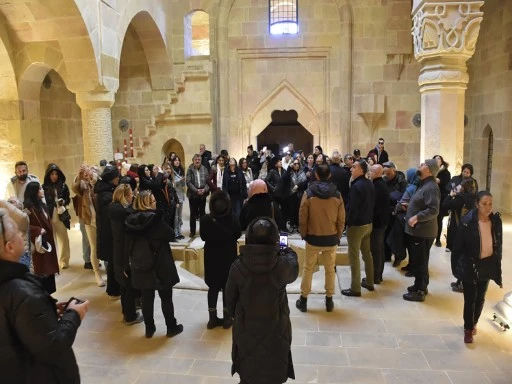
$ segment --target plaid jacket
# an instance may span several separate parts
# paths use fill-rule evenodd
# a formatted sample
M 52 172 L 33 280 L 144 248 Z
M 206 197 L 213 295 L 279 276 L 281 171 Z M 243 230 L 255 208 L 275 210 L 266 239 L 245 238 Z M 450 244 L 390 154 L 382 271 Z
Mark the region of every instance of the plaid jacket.
M 209 193 L 209 187 L 207 183 L 209 172 L 205 166 L 201 165 L 199 169 L 199 183 L 198 183 L 196 171 L 192 163 L 187 170 L 186 176 L 187 192 L 187 198 L 201 198 L 205 199 Z M 204 195 L 200 196 L 197 195 L 197 189 L 204 189 L 205 191 Z

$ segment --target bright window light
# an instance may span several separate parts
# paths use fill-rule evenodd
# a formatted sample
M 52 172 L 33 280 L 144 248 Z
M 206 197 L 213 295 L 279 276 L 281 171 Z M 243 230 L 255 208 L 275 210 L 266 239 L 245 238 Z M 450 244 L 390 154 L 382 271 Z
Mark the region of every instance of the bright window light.
M 295 34 L 299 33 L 298 18 L 298 0 L 269 0 L 269 16 L 270 32 L 272 35 Z

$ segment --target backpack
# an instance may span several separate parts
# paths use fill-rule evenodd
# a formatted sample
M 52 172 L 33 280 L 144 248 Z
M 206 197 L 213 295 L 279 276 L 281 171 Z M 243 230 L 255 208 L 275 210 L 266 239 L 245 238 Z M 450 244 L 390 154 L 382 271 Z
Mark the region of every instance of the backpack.
M 133 234 L 130 237 L 128 250 L 129 262 L 131 270 L 138 272 L 144 272 L 152 269 L 155 262 L 157 253 L 152 249 L 148 239 L 144 236 Z

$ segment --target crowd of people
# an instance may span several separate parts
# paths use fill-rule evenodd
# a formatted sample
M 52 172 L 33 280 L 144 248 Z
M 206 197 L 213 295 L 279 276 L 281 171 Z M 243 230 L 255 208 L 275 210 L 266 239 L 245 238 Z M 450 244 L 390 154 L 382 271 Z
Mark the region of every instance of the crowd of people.
M 144 322 L 146 338 L 151 338 L 156 331 L 154 319 L 154 296 L 158 292 L 169 338 L 184 331 L 174 315 L 173 289 L 180 279 L 168 243 L 183 240 L 183 206 L 187 198 L 190 210 L 190 239 L 195 237 L 199 220 L 199 234 L 204 243 L 205 281 L 207 285 L 208 330 L 220 326 L 228 330 L 235 321 L 233 367 L 245 383 L 256 372 L 277 382 L 294 376 L 290 353 L 291 331 L 285 287 L 298 277 L 297 255 L 288 247 L 279 248 L 279 233 L 297 233 L 305 240 L 306 252 L 300 295 L 295 307 L 306 313 L 313 271 L 319 256 L 323 255 L 325 269 L 326 311 L 331 312 L 334 308 L 336 250 L 343 235 L 347 237 L 351 276 L 350 287 L 341 291 L 342 295 L 360 297 L 362 288 L 372 292 L 382 283 L 385 261 L 398 268 L 408 255 L 408 264 L 401 268 L 415 281 L 403 296 L 406 301 L 424 301 L 428 293 L 429 277 L 428 269 L 430 248 L 434 244 L 440 248 L 443 218 L 449 215 L 445 251 L 451 252 L 453 281 L 450 289 L 464 293 L 464 341 L 472 343 L 490 279 L 501 285 L 501 255 L 502 233 L 500 215 L 492 212 L 492 195 L 486 191 L 479 191 L 472 164 L 464 164 L 460 175 L 452 177 L 442 156 L 437 155 L 404 172 L 397 169 L 384 148 L 384 139 L 380 138 L 364 159 L 358 149 L 344 155 L 335 150 L 328 157 L 318 145 L 311 154 L 295 150 L 292 142 L 278 155 L 264 147 L 259 152 L 249 145 L 246 156 L 237 161 L 224 149 L 216 156 L 202 144 L 186 170 L 176 153 L 170 153 L 161 164 L 118 164 L 101 160 L 99 166 L 83 164 L 68 186 L 66 177 L 57 164 L 49 164 L 41 184 L 36 176 L 29 174 L 27 162 L 20 161 L 15 164 L 15 175 L 8 184 L 6 199 L 0 201 L 3 245 L 0 249 L 0 289 L 3 302 L 13 294 L 16 300 L 9 301 L 12 311 L 19 311 L 16 301 L 29 297 L 46 302 L 38 309 L 53 313 L 41 329 L 46 332 L 51 328 L 63 333 L 63 338 L 73 338 L 90 304 L 79 300 L 55 304 L 50 295 L 57 291 L 55 275 L 69 266 L 70 252 L 68 232 L 71 222 L 70 207 L 71 203 L 79 220 L 85 269 L 93 270 L 95 284 L 105 288 L 110 300 L 120 299 L 123 319 L 126 326 Z M 14 320 L 22 323 L 7 327 L 27 349 L 22 359 L 11 356 L 21 371 L 33 357 L 45 367 L 47 349 L 32 346 L 25 342 L 24 333 L 36 314 L 31 308 Z M 263 341 L 249 362 L 245 352 L 248 344 Z M 237 252 L 237 241 L 246 230 L 246 245 Z M 223 318 L 217 316 L 218 294 L 222 294 Z M 261 321 L 275 323 L 270 333 L 261 328 Z M 49 341 L 48 348 L 71 348 L 68 344 L 61 346 Z M 77 374 L 72 363 L 67 369 L 72 378 Z M 363 259 L 365 276 L 361 278 L 360 253 Z M 101 272 L 100 260 L 105 264 L 106 282 Z M 276 313 L 284 314 L 280 320 L 275 318 Z

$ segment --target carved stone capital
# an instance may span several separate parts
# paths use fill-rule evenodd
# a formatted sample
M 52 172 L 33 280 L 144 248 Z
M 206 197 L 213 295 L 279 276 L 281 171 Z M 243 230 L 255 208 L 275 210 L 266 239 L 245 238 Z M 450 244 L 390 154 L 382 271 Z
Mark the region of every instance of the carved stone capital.
M 465 68 L 430 68 L 423 68 L 418 81 L 421 91 L 444 88 L 459 89 L 466 89 L 469 80 L 469 76 Z
M 91 92 L 78 92 L 76 95 L 76 101 L 82 110 L 86 109 L 107 108 L 111 108 L 114 103 L 115 99 L 115 92 L 97 92 L 93 91 Z
M 425 0 L 416 7 L 414 12 L 412 33 L 413 37 L 415 57 L 420 63 L 433 57 L 440 57 L 455 56 L 467 60 L 473 55 L 478 36 L 483 14 L 480 10 L 485 1 L 458 1 L 432 2 Z

